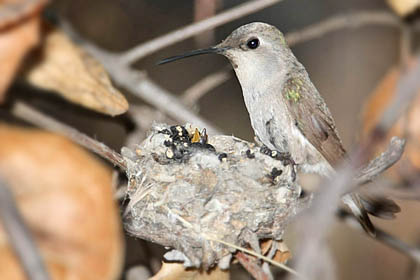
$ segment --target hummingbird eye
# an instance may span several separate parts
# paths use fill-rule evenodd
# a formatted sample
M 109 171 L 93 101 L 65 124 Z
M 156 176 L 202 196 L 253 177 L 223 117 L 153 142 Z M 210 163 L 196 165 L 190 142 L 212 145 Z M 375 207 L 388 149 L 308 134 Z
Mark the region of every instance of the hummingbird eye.
M 254 39 L 250 39 L 247 43 L 247 47 L 250 49 L 254 49 L 258 48 L 260 43 L 258 39 L 256 38 L 252 38 Z

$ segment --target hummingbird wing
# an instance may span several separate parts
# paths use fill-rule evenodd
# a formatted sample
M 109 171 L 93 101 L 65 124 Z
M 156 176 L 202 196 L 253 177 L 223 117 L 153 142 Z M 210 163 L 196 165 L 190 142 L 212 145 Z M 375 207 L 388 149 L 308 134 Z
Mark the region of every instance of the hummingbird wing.
M 342 160 L 346 158 L 346 152 L 343 146 L 331 114 L 326 104 L 315 87 L 310 80 L 305 70 L 302 65 L 298 71 L 290 71 L 295 74 L 289 76 L 282 90 L 282 94 L 289 111 L 297 127 L 305 137 L 321 154 L 329 163 L 333 167 L 337 166 Z M 368 212 L 364 208 L 361 198 L 356 192 L 344 195 L 343 199 L 344 203 L 348 206 L 354 215 L 359 221 L 362 226 L 371 236 L 375 236 L 375 229 L 368 216 Z
M 324 101 L 310 80 L 305 69 L 298 71 L 294 71 L 295 75 L 290 75 L 283 87 L 282 94 L 285 100 L 290 113 L 297 127 L 306 138 L 322 155 L 329 163 L 333 167 L 345 158 L 346 152 L 336 129 L 334 121 Z

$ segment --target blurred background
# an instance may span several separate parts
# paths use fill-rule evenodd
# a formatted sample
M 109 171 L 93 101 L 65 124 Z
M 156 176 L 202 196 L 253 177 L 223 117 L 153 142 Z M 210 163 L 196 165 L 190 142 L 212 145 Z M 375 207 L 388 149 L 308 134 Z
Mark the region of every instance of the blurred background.
M 243 99 L 240 86 L 233 72 L 225 69 L 230 66 L 227 60 L 220 56 L 200 56 L 161 66 L 155 65 L 160 59 L 190 50 L 214 45 L 222 40 L 240 25 L 257 21 L 265 22 L 277 26 L 284 34 L 304 28 L 333 16 L 360 11 L 385 11 L 396 14 L 384 0 L 365 1 L 361 0 L 344 1 L 330 0 L 285 0 L 280 3 L 220 26 L 214 30 L 169 46 L 135 62 L 135 68 L 146 71 L 148 76 L 159 85 L 179 97 L 198 81 L 217 71 L 225 71 L 229 76 L 227 80 L 208 92 L 191 109 L 225 133 L 253 141 L 253 133 Z M 292 49 L 296 57 L 306 68 L 313 82 L 327 103 L 335 119 L 337 127 L 346 148 L 350 150 L 359 141 L 363 126 L 361 113 L 368 98 L 388 72 L 401 63 L 401 28 L 395 26 L 367 25 L 359 28 L 346 28 L 335 31 L 318 38 L 294 45 Z M 47 15 L 65 19 L 80 36 L 111 52 L 121 52 L 178 28 L 246 2 L 234 0 L 182 1 L 156 0 L 55 0 L 47 7 Z M 365 234 L 337 221 L 328 239 L 336 266 L 337 279 L 412 279 L 414 264 L 408 257 L 370 238 Z M 127 143 L 127 137 L 133 130 L 133 121 L 126 115 L 108 117 L 68 103 L 53 95 L 14 84 L 9 90 L 10 99 L 24 99 L 35 107 L 101 141 L 118 151 Z M 420 206 L 417 201 L 396 199 L 402 210 L 397 219 L 386 221 L 373 218 L 375 224 L 406 242 L 416 246 L 420 244 L 420 223 L 418 217 Z M 160 265 L 159 256 L 165 250 L 159 246 L 126 236 L 126 258 L 124 264 L 124 271 L 135 265 L 152 260 L 154 269 Z M 152 120 L 178 122 L 160 113 L 150 114 L 150 106 L 139 98 L 121 89 L 129 103 L 139 116 L 148 114 Z M 293 224 L 286 234 L 286 242 L 293 253 L 294 246 L 300 242 L 293 236 Z M 233 272 L 232 279 L 253 279 L 238 267 Z M 412 49 L 416 49 L 417 38 L 415 32 L 412 38 Z M 145 134 L 140 134 L 130 141 L 140 142 Z M 403 24 L 410 24 L 411 19 L 401 18 Z

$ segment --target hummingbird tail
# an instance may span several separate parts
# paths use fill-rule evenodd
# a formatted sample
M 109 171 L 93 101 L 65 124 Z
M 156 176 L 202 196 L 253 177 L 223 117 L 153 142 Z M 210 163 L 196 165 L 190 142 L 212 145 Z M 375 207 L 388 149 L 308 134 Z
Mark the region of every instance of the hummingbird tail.
M 372 237 L 376 237 L 376 232 L 375 228 L 370 219 L 368 215 L 368 211 L 364 208 L 364 206 L 361 201 L 359 194 L 355 193 L 351 193 L 343 196 L 342 200 L 346 204 L 353 214 L 356 217 L 360 224 L 367 233 Z
M 396 217 L 395 214 L 401 211 L 401 208 L 392 200 L 382 196 L 378 197 L 379 196 L 372 197 L 374 196 L 368 196 L 364 195 L 359 197 L 361 198 L 360 199 L 362 204 L 368 213 L 374 216 L 384 219 L 393 219 Z

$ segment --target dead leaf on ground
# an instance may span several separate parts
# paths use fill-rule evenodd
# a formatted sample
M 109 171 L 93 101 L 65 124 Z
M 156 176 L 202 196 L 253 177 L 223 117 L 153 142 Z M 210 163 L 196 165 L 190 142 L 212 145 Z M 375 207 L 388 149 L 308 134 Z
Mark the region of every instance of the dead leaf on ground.
M 381 145 L 378 145 L 376 151 L 378 152 L 382 151 L 392 136 L 405 137 L 407 141 L 402 159 L 395 164 L 387 173 L 397 179 L 402 179 L 403 176 L 406 175 L 408 166 L 416 171 L 420 170 L 420 93 L 414 99 L 407 112 L 399 117 L 398 121 L 394 125 L 383 140 Z M 362 138 L 366 137 L 379 121 L 386 108 L 393 102 L 397 83 L 400 76 L 404 74 L 403 70 L 399 67 L 392 67 L 380 82 L 370 96 L 366 101 L 362 114 L 362 126 L 363 124 Z M 411 63 L 410 67 L 414 66 L 415 60 L 411 58 Z
M 10 185 L 15 196 L 20 210 L 35 237 L 52 279 L 86 279 L 90 280 L 103 279 L 118 279 L 123 261 L 123 247 L 121 226 L 117 208 L 113 199 L 111 172 L 92 156 L 79 147 L 63 137 L 33 129 L 17 128 L 0 123 L 0 174 Z M 9 245 L 4 232 L 0 225 L 0 279 L 25 280 L 21 267 Z
M 183 264 L 177 263 L 169 263 L 163 262 L 162 266 L 158 273 L 148 280 L 176 280 L 180 279 L 187 280 L 220 280 L 229 279 L 229 272 L 222 270 L 217 267 L 214 268 L 209 271 L 205 271 L 194 269 L 188 269 L 183 266 Z
M 21 63 L 24 57 L 29 50 L 39 42 L 39 23 L 40 12 L 47 1 L 45 0 L 11 0 L 0 2 L 0 89 L 0 104 L 4 99 L 4 94 L 14 78 Z
M 108 75 L 102 65 L 86 52 L 71 41 L 63 32 L 56 28 L 45 27 L 45 37 L 37 55 L 31 57 L 32 60 L 25 66 L 24 75 L 30 84 L 40 88 L 52 91 L 72 102 L 93 110 L 113 116 L 121 114 L 128 110 L 128 103 L 124 96 L 113 86 Z
M 420 5 L 420 1 L 418 0 L 387 0 L 388 3 L 395 12 L 400 16 L 405 16 L 415 11 Z

